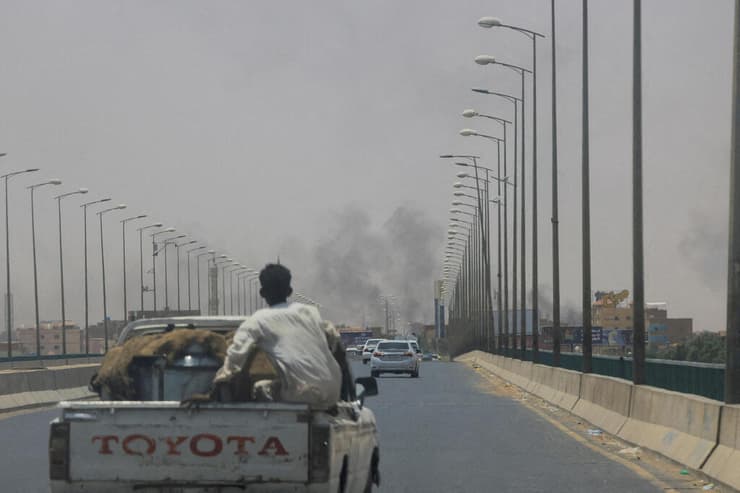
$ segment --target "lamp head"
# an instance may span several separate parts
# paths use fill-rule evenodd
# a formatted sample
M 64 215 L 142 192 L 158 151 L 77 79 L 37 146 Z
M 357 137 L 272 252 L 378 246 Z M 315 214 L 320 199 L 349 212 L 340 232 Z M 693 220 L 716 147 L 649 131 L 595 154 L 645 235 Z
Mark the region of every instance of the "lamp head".
M 53 179 L 48 182 L 48 183 L 52 185 L 60 185 L 62 184 L 62 180 L 60 179 Z
M 460 191 L 457 191 L 453 192 L 453 195 L 456 196 L 463 196 L 465 195 L 464 192 Z
M 479 19 L 478 24 L 480 27 L 487 28 L 497 27 L 502 25 L 501 19 L 494 17 L 487 16 Z
M 496 62 L 494 57 L 489 55 L 480 55 L 475 57 L 475 63 L 482 65 L 494 64 Z
M 171 227 L 163 231 L 166 232 L 175 232 L 175 228 Z
M 463 187 L 464 185 L 460 182 L 455 182 L 452 187 L 458 189 Z
M 468 178 L 470 175 L 468 173 L 464 172 L 459 172 L 455 175 L 459 178 Z
M 476 111 L 472 109 L 467 109 L 462 112 L 462 116 L 467 118 L 471 118 L 479 115 L 480 114 Z
M 79 194 L 86 194 L 88 193 L 88 189 L 86 188 L 80 188 L 78 191 Z
M 444 154 L 439 156 L 441 158 L 453 158 L 454 156 L 450 154 Z
M 118 209 L 126 209 L 126 204 L 120 204 L 115 208 Z M 85 188 L 85 192 L 81 192 L 84 193 L 88 192 L 87 191 Z
M 465 128 L 467 129 L 464 129 L 460 130 L 459 134 L 462 136 L 475 136 L 478 134 L 475 130 L 469 129 Z

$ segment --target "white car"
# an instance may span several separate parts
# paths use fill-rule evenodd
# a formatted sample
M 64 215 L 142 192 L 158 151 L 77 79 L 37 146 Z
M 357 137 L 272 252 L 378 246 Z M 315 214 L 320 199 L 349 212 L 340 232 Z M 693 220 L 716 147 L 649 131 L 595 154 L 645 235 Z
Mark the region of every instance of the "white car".
M 420 361 L 410 341 L 398 341 L 386 340 L 378 343 L 371 357 L 371 376 L 375 377 L 379 377 L 381 373 L 396 373 L 394 374 L 408 373 L 413 378 L 419 378 L 419 373 Z
M 362 353 L 362 358 L 363 364 L 366 364 L 370 361 L 372 353 L 379 342 L 385 339 L 368 339 L 365 344 Z

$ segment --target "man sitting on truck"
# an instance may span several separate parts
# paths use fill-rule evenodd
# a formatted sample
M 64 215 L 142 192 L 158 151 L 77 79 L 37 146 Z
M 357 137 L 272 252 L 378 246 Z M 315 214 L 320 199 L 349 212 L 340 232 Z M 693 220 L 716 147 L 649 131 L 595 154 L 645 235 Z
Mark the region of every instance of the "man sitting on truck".
M 261 349 L 275 366 L 279 376 L 279 384 L 275 390 L 262 390 L 273 400 L 278 392 L 280 401 L 306 403 L 316 408 L 330 408 L 339 401 L 342 382 L 342 371 L 333 353 L 340 344 L 339 334 L 332 325 L 323 323 L 317 308 L 299 303 L 287 303 L 287 298 L 292 294 L 290 270 L 280 264 L 269 264 L 258 274 L 261 286 L 260 293 L 270 307 L 257 311 L 238 328 L 228 349 L 223 365 L 218 371 L 214 380 L 216 386 L 229 382 L 241 373 L 254 349 Z

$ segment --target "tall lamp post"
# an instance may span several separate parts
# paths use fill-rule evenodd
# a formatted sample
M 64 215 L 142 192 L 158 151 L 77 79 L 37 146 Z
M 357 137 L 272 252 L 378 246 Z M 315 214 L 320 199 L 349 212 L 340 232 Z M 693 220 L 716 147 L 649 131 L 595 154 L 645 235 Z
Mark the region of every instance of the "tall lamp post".
M 177 280 L 177 307 L 178 311 L 181 311 L 181 294 L 180 296 L 181 288 L 180 273 L 181 269 L 181 265 L 180 258 L 181 260 L 180 251 L 181 247 L 194 244 L 198 242 L 195 240 L 191 240 L 183 243 L 174 243 L 176 250 L 177 274 L 176 278 Z M 188 283 L 189 281 L 189 264 L 188 266 Z
M 144 309 L 144 293 L 146 290 L 144 283 L 143 251 L 143 231 L 153 228 L 160 228 L 164 225 L 161 223 L 156 223 L 137 228 L 139 235 L 140 271 L 140 283 L 139 287 L 140 301 L 140 317 L 144 316 L 143 315 Z
M 58 179 L 54 179 L 26 187 L 30 190 L 31 219 L 32 241 L 33 270 L 34 272 L 34 296 L 36 347 L 36 355 L 41 357 L 40 336 L 40 320 L 39 311 L 38 288 L 37 266 L 36 253 L 35 222 L 34 192 L 36 188 L 48 185 L 59 185 L 63 182 Z
M 131 221 L 146 218 L 147 214 L 143 214 L 130 217 L 121 220 L 122 230 L 122 258 L 123 280 L 123 307 L 124 315 L 123 320 L 128 320 L 127 290 L 126 256 L 126 224 Z
M 83 209 L 83 240 L 84 244 L 83 248 L 84 266 L 84 280 L 85 302 L 85 353 L 89 355 L 89 308 L 88 263 L 87 219 L 87 209 L 89 206 L 107 202 L 111 200 L 111 198 L 104 198 L 84 203 L 79 206 Z M 36 271 L 35 264 L 35 253 L 34 256 L 34 275 Z
M 109 344 L 108 343 L 108 316 L 107 307 L 106 286 L 105 267 L 104 244 L 103 216 L 108 213 L 113 211 L 125 209 L 127 205 L 123 204 L 120 204 L 116 206 L 96 212 L 99 218 L 100 232 L 101 257 L 102 279 L 103 318 L 104 326 L 104 350 L 107 354 Z
M 209 256 L 207 255 L 213 256 L 215 253 L 214 249 L 209 251 L 196 255 L 196 260 L 197 282 L 197 295 L 198 311 L 202 313 L 201 294 L 200 271 L 201 271 L 200 262 L 200 258 L 204 256 Z
M 514 292 L 514 325 L 516 330 L 517 320 L 517 315 L 520 321 L 520 333 L 522 345 L 522 359 L 524 358 L 526 347 L 526 216 L 525 212 L 526 200 L 526 164 L 526 138 L 525 77 L 525 73 L 533 72 L 520 66 L 501 62 L 488 55 L 481 55 L 475 58 L 475 62 L 481 65 L 499 65 L 510 69 L 520 74 L 521 82 L 521 182 L 521 224 L 520 230 L 521 238 L 520 246 L 521 250 L 520 263 L 521 274 L 520 283 L 520 301 L 521 305 L 518 313 L 516 305 L 516 288 Z M 514 219 L 514 257 L 513 262 L 515 267 L 513 279 L 514 286 L 516 283 L 516 213 Z M 514 209 L 517 205 L 517 189 L 514 188 Z M 514 171 L 514 181 L 518 184 L 517 173 L 517 168 L 515 164 Z M 518 345 L 514 337 L 514 349 Z
M 7 345 L 8 343 L 8 358 L 12 358 L 12 319 L 11 308 L 12 298 L 10 280 L 10 260 L 9 237 L 9 219 L 8 196 L 8 182 L 10 178 L 22 174 L 34 172 L 40 170 L 37 168 L 32 168 L 13 172 L 0 176 L 4 180 L 5 198 L 5 223 L 6 255 L 6 297 L 5 301 L 6 315 Z M 1 153 L 0 157 L 3 157 L 7 154 Z
M 150 236 L 152 239 L 152 263 L 153 285 L 153 311 L 156 312 L 157 310 L 157 294 L 156 271 L 156 258 L 158 254 L 158 245 L 156 239 L 158 235 L 162 234 L 176 232 L 175 228 L 170 227 L 163 230 L 152 233 Z
M 241 268 L 241 264 L 235 264 L 224 268 L 224 282 L 228 269 L 229 281 L 228 285 L 229 287 L 229 314 L 233 314 L 233 273 Z M 226 310 L 225 301 L 224 302 L 224 314 L 226 314 Z M 224 296 L 226 292 L 224 289 Z
M 225 309 L 225 269 L 228 265 L 233 263 L 233 260 L 226 255 L 222 253 L 218 258 L 214 260 L 214 265 L 218 267 L 219 266 L 221 267 L 222 287 L 221 294 L 222 292 L 222 305 L 221 314 L 225 314 L 226 310 Z
M 63 257 L 63 245 L 62 222 L 61 203 L 62 199 L 70 196 L 89 193 L 87 188 L 80 188 L 78 190 L 59 195 L 53 198 L 57 200 L 58 210 L 59 249 L 60 271 L 60 294 L 62 335 L 62 354 L 67 355 L 66 336 L 66 322 L 65 299 Z
M 537 155 L 538 151 L 537 144 L 538 131 L 537 126 L 537 57 L 536 43 L 538 37 L 545 38 L 542 34 L 531 30 L 503 23 L 500 19 L 493 17 L 484 17 L 478 20 L 478 25 L 485 28 L 501 27 L 519 32 L 532 40 L 532 58 L 533 128 L 532 145 L 533 149 L 532 158 L 532 341 L 533 361 L 537 362 L 538 348 L 538 325 L 539 321 L 538 308 L 538 230 L 537 201 L 538 197 L 537 178 Z M 522 235 L 526 232 L 522 227 Z M 521 274 L 524 278 L 524 268 Z
M 192 285 L 191 278 L 191 253 L 195 251 L 202 250 L 208 247 L 204 245 L 187 250 L 186 252 L 187 260 L 187 266 L 188 288 L 188 311 L 192 311 L 192 306 L 191 285 Z
M 182 234 L 162 240 L 162 247 L 164 254 L 164 270 L 165 292 L 165 310 L 170 311 L 168 292 L 168 260 L 167 253 L 169 244 L 175 244 L 176 240 L 181 239 L 188 235 L 183 234 Z M 178 266 L 178 276 L 179 274 L 179 264 Z

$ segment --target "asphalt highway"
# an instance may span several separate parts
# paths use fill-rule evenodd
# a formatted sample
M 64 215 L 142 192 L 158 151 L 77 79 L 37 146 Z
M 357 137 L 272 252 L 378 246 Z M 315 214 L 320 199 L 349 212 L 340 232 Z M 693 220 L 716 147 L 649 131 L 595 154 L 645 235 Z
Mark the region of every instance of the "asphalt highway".
M 384 375 L 379 380 L 379 395 L 367 399 L 366 403 L 376 414 L 380 434 L 382 491 L 394 492 L 606 492 L 652 492 L 658 490 L 631 470 L 584 446 L 515 400 L 484 392 L 479 385 L 479 376 L 462 363 L 423 362 L 419 380 L 403 376 Z M 49 409 L 0 419 L 0 443 L 4 447 L 0 465 L 0 492 L 47 492 L 48 465 L 47 461 L 48 423 L 58 412 Z M 354 376 L 369 376 L 369 367 L 353 361 Z

